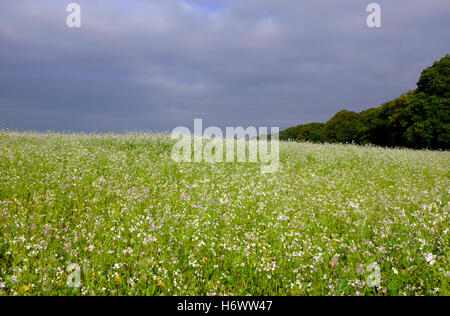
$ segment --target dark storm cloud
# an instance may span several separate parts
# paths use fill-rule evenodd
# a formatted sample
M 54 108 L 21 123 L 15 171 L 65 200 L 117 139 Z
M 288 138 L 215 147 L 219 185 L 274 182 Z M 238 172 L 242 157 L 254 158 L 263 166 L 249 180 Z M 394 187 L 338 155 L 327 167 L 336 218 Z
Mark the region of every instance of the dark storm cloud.
M 9 128 L 44 130 L 104 131 L 143 130 L 169 130 L 180 125 L 191 126 L 193 118 L 203 118 L 206 125 L 229 126 L 248 125 L 285 127 L 311 121 L 324 121 L 343 108 L 357 111 L 376 106 L 414 88 L 421 70 L 450 52 L 450 42 L 447 35 L 450 24 L 450 2 L 446 0 L 413 0 L 377 1 L 382 7 L 382 29 L 369 29 L 366 25 L 366 5 L 372 1 L 350 0 L 287 1 L 239 0 L 163 0 L 159 1 L 117 0 L 79 0 L 82 10 L 82 28 L 70 29 L 65 25 L 67 1 L 47 0 L 3 0 L 0 4 L 0 123 Z

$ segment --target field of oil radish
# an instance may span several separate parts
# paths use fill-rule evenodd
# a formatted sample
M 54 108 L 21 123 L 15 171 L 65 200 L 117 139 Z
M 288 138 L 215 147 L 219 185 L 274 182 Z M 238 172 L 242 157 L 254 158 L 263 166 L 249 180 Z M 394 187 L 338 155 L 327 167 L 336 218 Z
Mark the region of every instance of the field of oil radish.
M 326 145 L 286 142 L 280 142 L 280 167 L 274 174 L 262 174 L 258 163 L 176 163 L 171 158 L 172 141 L 168 135 L 146 134 L 107 135 L 85 134 L 19 133 L 0 131 L 0 295 L 311 295 L 449 295 L 449 235 L 450 155 L 448 151 L 421 151 L 349 145 Z

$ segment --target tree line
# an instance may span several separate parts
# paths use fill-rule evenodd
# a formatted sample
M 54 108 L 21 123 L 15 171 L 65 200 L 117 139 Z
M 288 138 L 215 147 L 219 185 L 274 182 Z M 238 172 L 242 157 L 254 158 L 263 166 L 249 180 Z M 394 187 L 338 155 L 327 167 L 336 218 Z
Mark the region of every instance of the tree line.
M 372 108 L 359 113 L 343 110 L 338 113 L 326 123 L 312 123 L 289 128 L 280 133 L 280 139 L 326 143 L 343 143 L 372 144 L 381 146 L 440 149 L 450 149 L 450 54 L 441 59 L 423 71 L 417 84 L 417 89 L 409 92 L 392 101 L 386 103 L 377 108 Z

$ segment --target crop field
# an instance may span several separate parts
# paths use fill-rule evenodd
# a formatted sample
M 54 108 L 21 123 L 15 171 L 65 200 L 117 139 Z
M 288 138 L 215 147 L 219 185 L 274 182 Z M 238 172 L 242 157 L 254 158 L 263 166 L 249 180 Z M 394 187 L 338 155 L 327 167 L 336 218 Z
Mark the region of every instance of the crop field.
M 274 174 L 262 174 L 258 163 L 176 163 L 171 158 L 172 141 L 168 135 L 146 134 L 105 135 L 85 134 L 21 133 L 2 131 L 0 135 L 0 295 L 361 295 L 449 295 L 449 235 L 450 153 L 446 151 L 395 149 L 349 145 L 326 145 L 286 142 L 280 142 L 280 167 Z

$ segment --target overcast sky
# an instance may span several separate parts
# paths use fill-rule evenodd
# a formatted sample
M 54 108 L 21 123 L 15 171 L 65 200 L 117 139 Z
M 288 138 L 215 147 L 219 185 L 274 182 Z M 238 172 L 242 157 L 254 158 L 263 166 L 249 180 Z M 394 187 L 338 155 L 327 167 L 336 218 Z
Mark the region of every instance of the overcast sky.
M 202 118 L 205 126 L 276 126 L 282 128 L 314 121 L 324 122 L 341 109 L 358 111 L 377 106 L 415 88 L 421 71 L 450 52 L 450 0 L 394 0 L 378 1 L 382 9 L 382 28 L 368 28 L 366 6 L 373 0 L 197 0 L 77 0 L 82 9 L 82 28 L 67 28 L 66 21 L 68 0 L 0 0 L 0 127 L 22 130 L 36 130 L 119 132 L 127 130 L 154 131 L 169 131 L 178 126 L 192 127 L 194 118 Z

